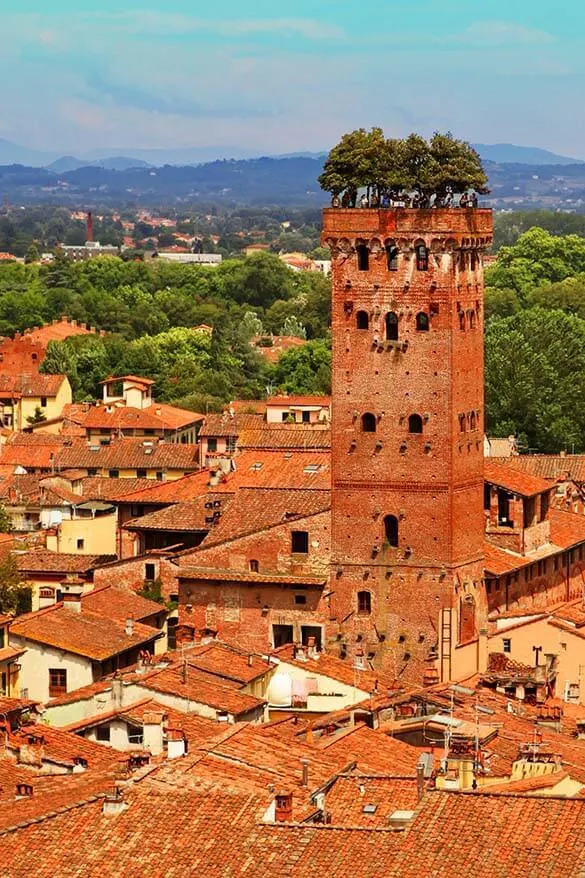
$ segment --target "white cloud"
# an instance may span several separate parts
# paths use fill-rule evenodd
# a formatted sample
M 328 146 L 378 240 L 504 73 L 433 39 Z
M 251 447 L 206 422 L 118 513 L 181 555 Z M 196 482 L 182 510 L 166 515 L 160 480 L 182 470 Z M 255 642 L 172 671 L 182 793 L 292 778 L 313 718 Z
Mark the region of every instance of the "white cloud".
M 529 28 L 513 22 L 493 20 L 475 22 L 461 33 L 454 35 L 453 39 L 457 41 L 468 42 L 490 48 L 501 46 L 539 45 L 552 43 L 556 40 L 551 34 L 539 29 Z

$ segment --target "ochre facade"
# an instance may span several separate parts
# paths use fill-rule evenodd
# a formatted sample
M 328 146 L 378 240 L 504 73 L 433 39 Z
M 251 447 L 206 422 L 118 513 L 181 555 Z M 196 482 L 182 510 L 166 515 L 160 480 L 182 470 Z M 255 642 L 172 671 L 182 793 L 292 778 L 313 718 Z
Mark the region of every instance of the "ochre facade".
M 492 216 L 490 210 L 326 209 L 322 243 L 332 249 L 332 304 L 333 372 L 332 415 L 332 544 L 331 603 L 340 651 L 367 655 L 375 664 L 406 680 L 453 676 L 452 660 L 458 647 L 475 642 L 487 619 L 483 572 L 484 515 L 483 510 L 483 253 L 492 241 Z

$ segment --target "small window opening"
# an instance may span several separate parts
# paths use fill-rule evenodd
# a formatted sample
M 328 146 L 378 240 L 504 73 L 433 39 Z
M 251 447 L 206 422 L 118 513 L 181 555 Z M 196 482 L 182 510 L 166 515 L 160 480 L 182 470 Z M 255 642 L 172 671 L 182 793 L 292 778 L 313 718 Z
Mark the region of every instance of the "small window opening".
M 251 572 L 259 572 L 259 561 L 255 559 L 251 559 L 249 562 L 249 568 Z
M 307 596 L 304 594 L 295 594 L 294 599 L 295 604 L 298 605 L 306 605 L 307 601 Z
M 398 318 L 395 312 L 389 312 L 386 316 L 385 320 L 386 328 L 386 340 L 398 340 Z
M 291 536 L 291 547 L 292 553 L 301 554 L 308 554 L 309 546 L 308 538 L 309 540 L 308 531 L 292 531 Z
M 416 317 L 416 329 L 419 331 L 429 331 L 430 325 L 429 315 L 424 312 L 419 312 Z
M 423 244 L 418 244 L 415 249 L 416 259 L 416 267 L 418 271 L 427 271 L 429 266 L 429 252 L 427 247 Z
M 511 653 L 511 639 L 509 638 L 503 638 L 503 652 L 506 653 Z
M 408 425 L 409 433 L 422 434 L 423 432 L 423 421 L 421 416 L 417 414 L 413 414 L 409 416 Z
M 77 550 L 79 551 L 83 550 L 85 545 L 85 542 L 83 538 L 79 538 L 76 540 Z
M 369 314 L 365 311 L 361 310 L 356 313 L 356 328 L 359 330 L 367 330 L 369 327 Z
M 475 328 L 476 318 L 475 312 L 473 310 L 469 312 L 469 325 L 470 329 L 471 329 Z
M 392 243 L 387 243 L 385 250 L 386 250 L 387 266 L 388 271 L 398 271 L 398 257 L 399 251 L 397 246 Z
M 358 613 L 365 615 L 371 615 L 371 593 L 368 591 L 359 591 L 357 596 L 358 608 Z
M 465 433 L 466 431 L 466 418 L 465 414 L 460 414 L 459 417 L 459 429 L 461 433 Z
M 470 430 L 473 431 L 476 429 L 476 416 L 475 412 L 471 412 L 469 416 L 469 422 Z
M 367 412 L 363 414 L 361 419 L 362 427 L 362 432 L 376 432 L 376 416 L 372 413 Z
M 387 515 L 384 519 L 385 538 L 388 544 L 393 547 L 398 547 L 399 530 L 397 517 L 393 515 Z
M 367 245 L 361 244 L 356 245 L 357 261 L 357 266 L 359 271 L 368 271 L 369 267 L 369 251 Z
M 459 320 L 460 330 L 466 330 L 465 314 L 462 310 L 459 313 Z
M 145 563 L 145 581 L 150 582 L 154 582 L 156 578 L 156 567 L 154 563 Z

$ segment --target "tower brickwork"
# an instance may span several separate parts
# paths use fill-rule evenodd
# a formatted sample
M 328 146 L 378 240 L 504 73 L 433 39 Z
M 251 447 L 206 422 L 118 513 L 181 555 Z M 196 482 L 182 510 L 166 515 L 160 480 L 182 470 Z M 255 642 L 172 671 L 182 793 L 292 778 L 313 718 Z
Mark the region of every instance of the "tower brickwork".
M 483 569 L 484 514 L 483 509 L 483 251 L 492 243 L 492 211 L 480 209 L 329 209 L 324 212 L 323 243 L 332 249 L 332 310 L 333 377 L 332 400 L 332 543 L 331 610 L 341 654 L 367 656 L 376 665 L 407 680 L 452 678 L 455 662 L 459 674 L 478 667 L 479 635 L 486 621 Z

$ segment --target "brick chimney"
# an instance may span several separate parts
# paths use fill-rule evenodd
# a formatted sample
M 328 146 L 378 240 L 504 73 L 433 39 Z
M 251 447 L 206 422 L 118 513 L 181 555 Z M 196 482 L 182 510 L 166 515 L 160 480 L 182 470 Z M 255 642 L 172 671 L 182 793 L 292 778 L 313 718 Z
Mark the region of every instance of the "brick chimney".
M 275 822 L 292 822 L 293 812 L 293 798 L 292 793 L 286 792 L 280 792 L 275 797 Z
M 73 612 L 81 613 L 82 610 L 81 599 L 83 593 L 84 581 L 78 578 L 73 578 L 67 580 L 61 584 L 61 588 L 63 595 L 63 604 L 65 608 Z
M 160 755 L 163 751 L 163 722 L 166 715 L 162 712 L 149 711 L 151 712 L 145 712 L 143 719 L 143 747 L 147 750 L 154 756 Z

